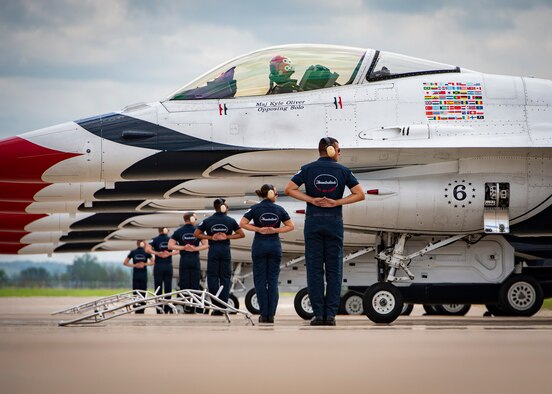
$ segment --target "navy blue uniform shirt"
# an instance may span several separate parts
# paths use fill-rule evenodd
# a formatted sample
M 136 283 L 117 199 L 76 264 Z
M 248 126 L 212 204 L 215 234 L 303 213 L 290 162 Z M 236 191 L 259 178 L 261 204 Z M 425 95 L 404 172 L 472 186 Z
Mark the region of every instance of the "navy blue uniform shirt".
M 168 246 L 169 238 L 167 234 L 161 234 L 154 238 L 153 238 L 150 244 L 153 248 L 154 251 L 160 252 L 164 251 L 168 251 Z M 172 263 L 172 256 L 170 256 L 163 258 L 156 256 L 155 263 L 158 264 Z
M 195 226 L 191 224 L 185 224 L 185 225 L 176 230 L 172 235 L 171 238 L 176 241 L 178 245 L 182 246 L 189 245 L 195 246 L 199 246 L 200 240 L 194 237 Z M 180 250 L 180 255 L 196 255 L 200 252 L 189 252 L 184 250 Z
M 249 220 L 253 220 L 253 224 L 257 227 L 268 227 L 279 228 L 283 222 L 290 220 L 289 214 L 285 210 L 285 209 L 268 199 L 265 199 L 260 202 L 252 206 L 243 216 Z M 255 238 L 264 239 L 279 239 L 279 234 L 262 234 L 255 232 Z
M 222 232 L 231 235 L 235 231 L 240 228 L 237 222 L 232 218 L 228 216 L 224 213 L 218 213 L 218 212 L 205 219 L 199 224 L 197 228 L 201 231 L 211 236 L 217 233 Z M 227 239 L 219 241 L 209 240 L 209 245 L 230 245 L 230 240 Z
M 142 262 L 146 264 L 151 257 L 152 257 L 151 254 L 146 253 L 144 249 L 145 248 L 140 247 L 136 249 L 131 251 L 130 252 L 127 257 L 132 260 L 134 264 Z M 141 274 L 145 275 L 147 273 L 147 269 L 146 267 L 142 268 L 133 267 L 133 270 L 134 274 Z
M 336 200 L 342 198 L 346 186 L 350 189 L 359 184 L 358 181 L 352 173 L 351 170 L 328 157 L 321 157 L 316 161 L 312 162 L 301 167 L 300 171 L 292 177 L 291 181 L 298 186 L 305 184 L 305 188 L 306 194 L 312 197 L 325 197 Z M 307 203 L 306 215 L 331 215 L 342 216 L 342 206 L 327 208 L 320 207 Z

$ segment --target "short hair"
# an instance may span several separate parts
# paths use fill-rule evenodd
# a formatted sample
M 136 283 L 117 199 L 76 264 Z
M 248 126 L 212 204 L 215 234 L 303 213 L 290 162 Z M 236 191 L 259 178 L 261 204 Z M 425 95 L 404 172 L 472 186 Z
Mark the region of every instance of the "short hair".
M 194 216 L 194 213 L 192 212 L 188 212 L 183 215 L 184 222 L 185 221 L 189 221 L 192 216 Z
M 325 153 L 328 146 L 334 146 L 338 141 L 337 139 L 330 137 L 323 137 L 319 142 L 318 149 L 319 153 Z

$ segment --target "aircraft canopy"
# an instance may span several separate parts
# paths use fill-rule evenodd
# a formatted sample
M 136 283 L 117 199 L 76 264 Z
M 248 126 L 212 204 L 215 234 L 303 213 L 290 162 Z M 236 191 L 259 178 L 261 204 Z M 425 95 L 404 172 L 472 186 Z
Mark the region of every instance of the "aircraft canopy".
M 314 45 L 291 45 L 264 49 L 231 60 L 201 76 L 169 96 L 169 100 L 185 100 L 226 99 L 247 96 L 259 96 L 283 93 L 304 92 L 319 89 L 350 84 L 354 82 L 359 83 L 365 78 L 369 82 L 420 75 L 455 72 L 461 72 L 458 67 L 389 52 L 375 51 L 350 47 Z M 358 74 L 362 67 L 363 74 L 361 79 Z
M 212 70 L 188 84 L 171 95 L 169 100 L 220 99 L 247 96 L 260 96 L 270 94 L 306 91 L 329 87 L 349 84 L 353 82 L 364 59 L 366 49 L 331 46 L 306 46 L 287 46 L 270 48 L 251 53 L 234 59 Z

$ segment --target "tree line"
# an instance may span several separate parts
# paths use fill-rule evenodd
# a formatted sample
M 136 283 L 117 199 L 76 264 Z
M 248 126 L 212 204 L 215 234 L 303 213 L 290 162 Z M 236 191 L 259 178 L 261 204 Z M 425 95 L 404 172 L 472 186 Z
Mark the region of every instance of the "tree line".
M 61 274 L 53 274 L 44 268 L 40 267 L 32 267 L 22 270 L 19 274 L 9 277 L 4 271 L 0 269 L 0 287 L 12 286 L 15 287 L 47 287 L 70 288 L 116 288 L 129 287 L 131 284 L 131 270 L 118 266 L 107 265 L 99 263 L 96 257 L 89 254 L 85 254 L 74 259 L 72 264 L 67 266 L 66 272 Z

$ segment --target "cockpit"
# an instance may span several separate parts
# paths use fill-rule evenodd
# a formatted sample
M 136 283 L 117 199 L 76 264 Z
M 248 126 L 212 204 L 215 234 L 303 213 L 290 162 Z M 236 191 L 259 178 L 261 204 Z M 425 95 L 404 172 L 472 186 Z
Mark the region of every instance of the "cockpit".
M 369 82 L 409 76 L 447 72 L 460 72 L 459 68 L 443 64 L 391 53 L 349 47 L 304 45 L 292 45 L 264 49 L 236 58 L 208 72 L 170 95 L 168 100 L 192 100 L 221 99 L 312 91 L 356 83 Z

